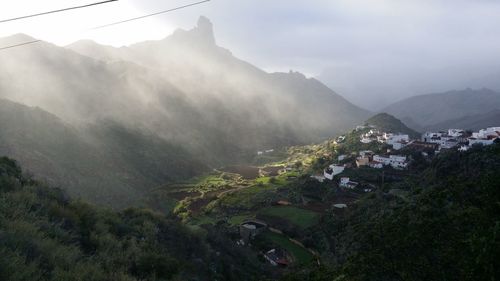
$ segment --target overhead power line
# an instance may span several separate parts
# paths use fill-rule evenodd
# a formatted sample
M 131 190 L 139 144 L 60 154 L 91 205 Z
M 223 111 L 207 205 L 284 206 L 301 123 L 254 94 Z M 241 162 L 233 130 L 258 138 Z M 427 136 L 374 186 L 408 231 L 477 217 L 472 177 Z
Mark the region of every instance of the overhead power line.
M 2 23 L 19 20 L 34 17 L 46 15 L 56 13 L 72 10 L 85 8 L 99 5 L 120 1 L 118 0 L 105 0 L 107 1 L 103 1 L 84 5 L 71 7 L 56 10 L 45 12 L 29 15 L 13 18 L 2 20 L 0 20 L 0 23 Z
M 108 24 L 91 28 L 88 30 L 95 30 L 113 26 L 116 25 L 129 22 L 138 20 L 158 15 L 167 13 L 186 8 L 201 4 L 212 1 L 210 0 L 205 0 L 203 1 L 197 2 L 174 8 L 154 13 L 138 17 L 128 19 Z M 19 47 L 36 43 L 41 42 L 43 41 L 41 40 L 32 40 L 34 41 L 30 41 L 3 47 L 0 47 L 0 51 L 13 48 Z M 119 1 L 117 0 L 112 0 L 115 1 Z
M 6 46 L 4 47 L 0 47 L 0 51 L 3 50 L 9 49 L 22 46 L 28 45 L 40 42 L 43 40 L 32 40 L 34 41 L 30 41 L 17 44 L 13 45 Z
M 197 2 L 174 8 L 158 12 L 142 16 L 124 20 L 96 27 L 92 28 L 93 30 L 98 29 L 104 28 L 112 26 L 142 19 L 159 15 L 167 13 L 186 8 L 193 6 L 202 4 L 208 2 L 212 1 L 210 0 L 205 0 L 203 1 Z

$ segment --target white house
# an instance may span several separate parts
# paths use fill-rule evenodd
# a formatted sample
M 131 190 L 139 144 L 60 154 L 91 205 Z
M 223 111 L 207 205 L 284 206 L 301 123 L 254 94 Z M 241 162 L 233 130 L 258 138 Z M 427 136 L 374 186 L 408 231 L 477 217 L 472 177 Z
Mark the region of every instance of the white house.
M 441 137 L 445 135 L 445 133 L 443 132 L 427 132 L 422 135 L 422 140 L 423 142 L 432 143 L 438 143 L 441 141 Z
M 384 165 L 390 165 L 391 161 L 390 157 L 387 156 L 375 155 L 374 154 L 373 161 L 381 163 Z
M 333 180 L 333 177 L 343 172 L 345 168 L 345 166 L 343 165 L 339 165 L 333 164 L 328 167 L 328 168 L 324 170 L 324 176 L 326 179 Z
M 347 155 L 342 154 L 344 155 L 339 155 L 338 157 L 338 161 L 342 161 L 346 159 L 347 157 Z
M 394 155 L 390 155 L 391 162 L 390 164 L 393 168 L 398 169 L 403 169 L 407 167 L 408 165 L 406 156 Z
M 407 143 L 409 142 L 403 141 L 399 141 L 394 143 L 393 142 L 392 146 L 394 150 L 400 150 L 409 144 Z
M 500 139 L 500 127 L 488 127 L 490 128 L 482 129 L 478 132 L 474 132 L 471 137 L 467 139 L 469 143 L 469 147 L 476 144 L 489 145 L 493 144 L 494 143 L 496 139 Z M 465 147 L 461 147 L 460 151 L 464 151 Z
M 351 181 L 349 177 L 343 177 L 340 179 L 339 186 L 351 189 L 354 189 L 357 185 L 358 187 L 359 183 Z
M 406 156 L 395 155 L 385 156 L 375 155 L 372 160 L 381 163 L 385 166 L 389 165 L 396 169 L 401 169 L 406 168 L 408 164 L 406 160 L 407 160 Z
M 482 129 L 477 133 L 473 133 L 473 137 L 479 138 L 498 137 L 500 136 L 500 127 L 488 127 L 490 128 Z
M 386 137 L 386 143 L 390 145 L 392 145 L 398 142 L 409 142 L 409 135 L 405 134 L 391 134 L 390 136 Z
M 448 136 L 455 137 L 459 137 L 466 132 L 463 131 L 465 130 L 459 129 L 448 129 Z
M 369 167 L 379 169 L 383 168 L 383 164 L 380 162 L 375 161 L 371 161 L 369 164 Z
M 494 143 L 495 139 L 491 138 L 493 139 L 478 138 L 470 137 L 472 138 L 468 138 L 469 144 L 469 146 L 476 145 L 474 144 L 490 145 Z
M 403 162 L 405 162 L 407 158 L 406 156 L 396 155 L 391 155 L 389 156 L 392 161 Z

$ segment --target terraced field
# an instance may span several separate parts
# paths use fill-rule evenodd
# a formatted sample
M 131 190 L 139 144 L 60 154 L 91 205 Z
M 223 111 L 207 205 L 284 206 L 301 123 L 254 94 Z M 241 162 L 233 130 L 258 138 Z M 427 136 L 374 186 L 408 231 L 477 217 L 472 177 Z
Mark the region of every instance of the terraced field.
M 259 215 L 260 214 L 268 216 L 277 217 L 286 220 L 295 225 L 304 229 L 312 226 L 318 223 L 321 215 L 317 213 L 310 210 L 307 210 L 291 206 L 273 206 L 269 207 L 263 209 L 259 211 Z

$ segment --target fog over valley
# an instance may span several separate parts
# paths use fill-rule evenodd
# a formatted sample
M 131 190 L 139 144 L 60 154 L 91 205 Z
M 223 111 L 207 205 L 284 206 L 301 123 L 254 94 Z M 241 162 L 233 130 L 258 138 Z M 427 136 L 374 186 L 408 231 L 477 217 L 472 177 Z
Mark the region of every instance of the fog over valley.
M 61 124 L 75 128 L 83 141 L 106 150 L 100 131 L 107 137 L 106 127 L 118 127 L 127 131 L 137 131 L 170 145 L 181 147 L 187 156 L 182 163 L 193 161 L 212 167 L 241 162 L 252 158 L 258 150 L 320 141 L 349 128 L 368 117 L 370 113 L 353 105 L 318 81 L 295 72 L 270 74 L 234 57 L 231 52 L 216 45 L 212 24 L 206 17 L 200 17 L 196 27 L 189 30 L 179 30 L 162 40 L 139 43 L 127 47 L 117 48 L 103 46 L 89 40 L 79 41 L 64 48 L 44 42 L 25 48 L 20 48 L 0 53 L 2 61 L 0 76 L 2 83 L 2 97 L 15 102 L 38 107 L 51 113 L 61 119 Z M 18 34 L 0 40 L 3 45 L 33 40 L 26 35 Z M 156 185 L 169 180 L 169 171 L 163 171 Z M 149 149 L 138 146 L 133 150 Z M 174 163 L 181 160 L 173 156 Z
M 500 2 L 488 0 L 325 0 L 309 1 L 287 0 L 171 0 L 52 0 L 48 1 L 18 0 L 0 4 L 0 281 L 210 281 L 399 281 L 444 280 L 455 281 L 500 280 L 500 235 L 500 62 L 497 57 L 500 44 Z

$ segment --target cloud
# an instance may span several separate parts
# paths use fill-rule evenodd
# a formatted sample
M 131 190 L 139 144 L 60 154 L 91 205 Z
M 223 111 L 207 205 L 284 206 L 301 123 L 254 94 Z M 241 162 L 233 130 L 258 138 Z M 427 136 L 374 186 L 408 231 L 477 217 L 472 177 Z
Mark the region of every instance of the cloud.
M 379 108 L 392 101 L 416 94 L 466 87 L 485 87 L 500 88 L 494 77 L 499 72 L 500 28 L 500 1 L 486 0 L 319 0 L 312 1 L 294 0 L 213 0 L 208 3 L 156 17 L 152 19 L 118 26 L 108 31 L 79 35 L 83 37 L 89 37 L 103 43 L 118 45 L 148 39 L 157 39 L 168 36 L 176 26 L 186 29 L 193 27 L 200 15 L 205 15 L 213 21 L 218 44 L 229 49 L 237 56 L 269 71 L 285 71 L 293 69 L 318 77 L 332 88 L 356 103 L 371 109 Z M 122 8 L 108 7 L 89 19 L 89 14 L 76 20 L 78 26 L 93 26 L 94 22 L 102 24 L 124 17 L 145 14 L 191 3 L 191 0 L 121 0 Z M 38 32 L 53 41 L 58 41 L 57 31 Z
M 494 78 L 500 67 L 497 51 L 500 47 L 500 5 L 499 1 L 451 0 L 376 0 L 318 0 L 314 1 L 280 0 L 269 1 L 261 0 L 214 0 L 205 7 L 168 16 L 163 19 L 172 25 L 190 27 L 201 12 L 214 22 L 219 43 L 230 49 L 237 55 L 268 70 L 287 70 L 291 68 L 312 75 L 316 75 L 331 87 L 358 104 L 373 109 L 379 108 L 392 101 L 412 95 L 465 87 L 500 87 Z M 163 6 L 162 1 L 141 1 L 141 9 L 150 10 Z

